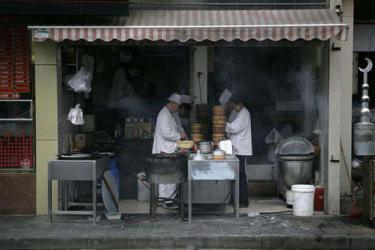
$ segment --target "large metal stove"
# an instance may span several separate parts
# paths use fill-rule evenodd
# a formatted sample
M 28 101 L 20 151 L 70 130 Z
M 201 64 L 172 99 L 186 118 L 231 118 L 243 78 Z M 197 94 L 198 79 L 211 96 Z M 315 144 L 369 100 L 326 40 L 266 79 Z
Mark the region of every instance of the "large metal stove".
M 49 161 L 48 166 L 48 213 L 49 221 L 52 222 L 52 214 L 61 215 L 67 214 L 70 215 L 93 215 L 93 223 L 96 223 L 97 201 L 97 195 L 96 188 L 97 180 L 103 175 L 104 171 L 108 169 L 108 156 L 90 155 L 84 155 L 80 154 L 78 155 L 69 155 L 61 156 L 56 160 Z M 92 204 L 85 204 L 93 208 L 91 211 L 75 211 L 69 210 L 64 201 L 63 203 L 62 210 L 52 211 L 52 182 L 53 180 L 61 181 L 66 184 L 67 181 L 92 181 Z M 67 190 L 65 185 L 63 185 L 63 197 L 67 197 Z

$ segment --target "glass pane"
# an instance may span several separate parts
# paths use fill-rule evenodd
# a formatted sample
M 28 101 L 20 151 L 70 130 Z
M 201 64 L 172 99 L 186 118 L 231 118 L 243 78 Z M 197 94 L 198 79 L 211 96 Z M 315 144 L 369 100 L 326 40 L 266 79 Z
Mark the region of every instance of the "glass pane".
M 26 101 L 24 102 L 4 101 L 0 101 L 0 119 L 5 119 L 3 118 L 10 119 L 17 119 L 32 118 L 32 111 L 31 102 Z

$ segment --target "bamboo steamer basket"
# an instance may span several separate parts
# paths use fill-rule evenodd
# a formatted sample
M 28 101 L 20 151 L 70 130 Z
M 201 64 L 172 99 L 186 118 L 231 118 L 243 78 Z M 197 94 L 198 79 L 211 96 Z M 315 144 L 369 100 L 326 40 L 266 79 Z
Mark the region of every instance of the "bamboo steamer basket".
M 221 127 L 213 127 L 212 131 L 214 135 L 215 134 L 224 134 L 225 132 L 225 127 L 223 126 L 219 126 Z
M 213 109 L 213 114 L 214 118 L 216 116 L 225 116 L 225 111 L 224 106 L 214 106 Z
M 217 155 L 213 155 L 212 158 L 214 160 L 225 160 L 225 156 Z
M 193 148 L 194 144 L 194 141 L 188 140 L 181 140 L 183 141 L 178 141 L 177 143 L 177 147 L 181 149 L 189 149 Z
M 216 144 L 222 140 L 225 139 L 225 134 L 223 133 L 219 133 L 217 134 L 213 134 L 212 137 L 213 142 Z
M 203 141 L 203 135 L 201 134 L 191 134 L 191 139 L 196 143 Z
M 213 151 L 212 154 L 212 159 L 215 160 L 225 160 L 225 152 L 223 150 L 217 149 Z
M 214 116 L 213 121 L 213 126 L 218 126 L 222 125 L 220 126 L 225 126 L 226 122 L 225 117 L 223 118 L 215 118 Z
M 191 126 L 191 133 L 194 134 L 200 134 L 202 130 L 202 125 L 199 123 L 193 123 Z

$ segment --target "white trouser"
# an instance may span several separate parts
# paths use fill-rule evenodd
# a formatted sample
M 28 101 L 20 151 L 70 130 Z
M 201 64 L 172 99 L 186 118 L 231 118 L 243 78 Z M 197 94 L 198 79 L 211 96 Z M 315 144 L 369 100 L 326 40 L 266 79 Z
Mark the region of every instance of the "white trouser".
M 177 191 L 177 184 L 159 184 L 159 197 L 162 198 L 174 199 L 176 197 Z

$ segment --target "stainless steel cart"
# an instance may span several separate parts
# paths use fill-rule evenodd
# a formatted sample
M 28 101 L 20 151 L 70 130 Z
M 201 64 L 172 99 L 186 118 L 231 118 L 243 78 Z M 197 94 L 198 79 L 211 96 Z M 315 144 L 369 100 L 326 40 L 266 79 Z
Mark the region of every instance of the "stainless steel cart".
M 233 195 L 233 203 L 234 213 L 237 218 L 239 217 L 239 159 L 234 156 L 227 156 L 225 160 L 212 160 L 208 154 L 207 159 L 203 160 L 194 160 L 192 156 L 189 157 L 188 162 L 188 219 L 191 223 L 192 215 L 192 202 L 193 198 L 192 187 L 193 181 L 214 180 L 228 180 L 233 181 L 232 190 L 234 190 Z
M 52 215 L 92 215 L 94 225 L 96 222 L 97 195 L 96 188 L 96 183 L 97 179 L 101 176 L 108 167 L 108 159 L 105 157 L 93 160 L 55 160 L 49 161 L 48 166 L 48 217 L 51 224 L 52 220 Z M 92 181 L 92 211 L 74 211 L 60 210 L 52 211 L 52 180 L 65 181 Z

